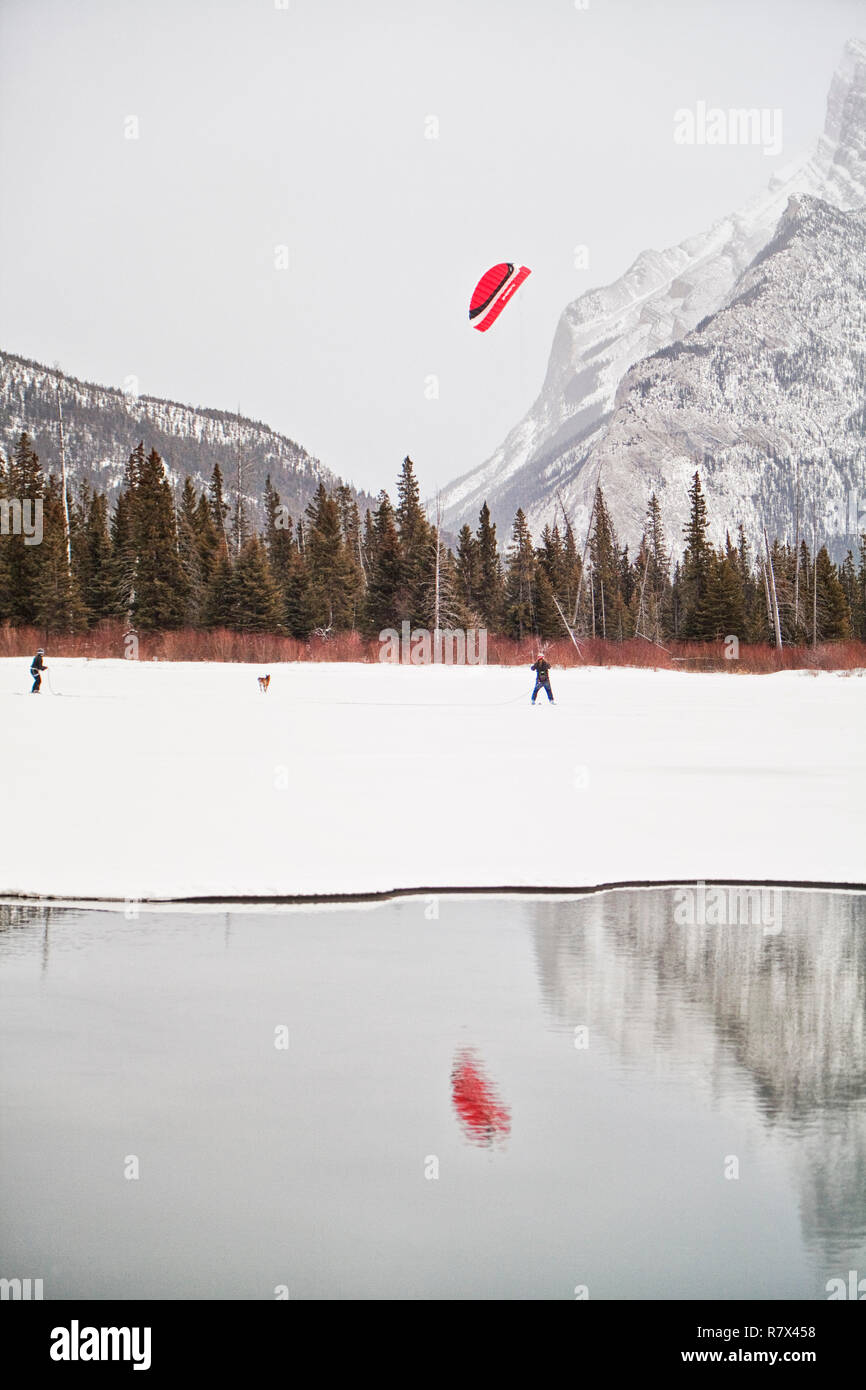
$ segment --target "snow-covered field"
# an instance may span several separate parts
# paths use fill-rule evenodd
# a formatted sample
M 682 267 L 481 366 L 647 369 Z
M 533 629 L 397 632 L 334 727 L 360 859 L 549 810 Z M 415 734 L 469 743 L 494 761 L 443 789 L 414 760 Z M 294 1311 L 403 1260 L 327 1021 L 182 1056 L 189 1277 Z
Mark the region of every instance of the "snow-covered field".
M 6 734 L 0 826 L 0 892 L 93 898 L 343 894 L 416 887 L 571 887 L 628 881 L 730 880 L 864 883 L 866 877 L 866 677 L 785 673 L 764 677 L 588 668 L 552 672 L 556 706 L 530 707 L 531 673 L 518 668 L 459 668 L 332 664 L 272 666 L 270 691 L 260 695 L 254 666 L 52 659 L 48 654 L 52 692 L 29 697 L 28 660 L 0 660 L 0 701 Z

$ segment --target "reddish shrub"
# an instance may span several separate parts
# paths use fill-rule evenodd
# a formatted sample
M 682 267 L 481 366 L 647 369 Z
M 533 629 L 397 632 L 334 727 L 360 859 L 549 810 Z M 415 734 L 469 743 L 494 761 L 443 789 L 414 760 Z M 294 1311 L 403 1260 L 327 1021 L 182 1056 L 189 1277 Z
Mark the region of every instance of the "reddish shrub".
M 595 638 L 580 639 L 580 653 L 567 638 L 540 644 L 553 667 L 568 668 L 583 665 L 760 674 L 787 669 L 842 670 L 866 669 L 866 643 L 853 641 L 777 649 L 768 645 L 741 645 L 738 660 L 726 660 L 723 643 L 670 642 L 665 648 L 638 637 L 621 643 Z M 340 632 L 327 637 L 315 635 L 304 641 L 285 636 L 235 632 L 227 629 L 181 630 L 139 634 L 139 658 L 143 660 L 250 663 L 263 667 L 282 662 L 378 662 L 379 642 L 355 632 Z M 120 658 L 127 654 L 126 625 L 119 622 L 104 622 L 87 632 L 70 636 L 50 635 L 33 627 L 0 626 L 0 657 L 30 658 L 40 644 L 59 657 Z M 518 640 L 496 635 L 488 635 L 487 660 L 490 665 L 532 665 L 540 648 L 537 638 Z

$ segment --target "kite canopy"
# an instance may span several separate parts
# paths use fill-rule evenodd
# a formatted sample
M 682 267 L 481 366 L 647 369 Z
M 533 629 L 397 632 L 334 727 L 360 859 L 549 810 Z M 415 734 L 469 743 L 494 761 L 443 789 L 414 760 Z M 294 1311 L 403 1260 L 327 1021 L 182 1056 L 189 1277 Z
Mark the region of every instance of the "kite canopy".
M 487 331 L 519 287 L 531 272 L 527 267 L 516 268 L 513 263 L 499 263 L 486 271 L 477 284 L 471 298 L 469 310 L 470 321 L 477 330 L 482 332 Z

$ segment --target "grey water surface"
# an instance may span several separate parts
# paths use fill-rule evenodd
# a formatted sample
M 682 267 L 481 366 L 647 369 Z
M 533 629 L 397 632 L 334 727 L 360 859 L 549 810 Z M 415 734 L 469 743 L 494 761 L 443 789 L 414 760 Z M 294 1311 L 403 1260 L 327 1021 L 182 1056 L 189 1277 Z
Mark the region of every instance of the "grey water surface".
M 423 897 L 342 907 L 104 909 L 0 904 L 0 1277 L 42 1279 L 45 1298 L 289 1298 L 824 1299 L 832 1279 L 866 1278 L 866 893 L 837 891 L 702 889 L 616 890 L 572 898 Z

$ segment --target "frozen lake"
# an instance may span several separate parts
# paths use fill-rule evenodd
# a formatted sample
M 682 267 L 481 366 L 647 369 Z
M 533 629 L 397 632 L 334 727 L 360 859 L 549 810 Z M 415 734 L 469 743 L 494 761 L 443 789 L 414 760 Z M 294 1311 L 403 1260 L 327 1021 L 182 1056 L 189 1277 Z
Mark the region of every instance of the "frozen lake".
M 368 906 L 263 908 L 106 910 L 0 905 L 0 1245 L 3 1277 L 43 1278 L 45 1298 L 250 1298 L 432 1297 L 589 1298 L 827 1298 L 827 1281 L 866 1266 L 866 893 L 770 889 L 746 901 L 741 891 L 650 889 L 567 898 L 410 898 Z
M 0 894 L 75 899 L 303 898 L 411 889 L 549 890 L 705 879 L 769 880 L 806 886 L 863 886 L 866 833 L 864 703 L 866 674 L 783 672 L 768 677 L 589 667 L 554 671 L 555 705 L 530 706 L 531 672 L 517 668 L 300 663 L 273 667 L 268 696 L 259 693 L 256 666 L 50 658 L 53 695 L 28 696 L 27 663 L 0 660 L 0 713 L 9 734 L 3 756 L 9 796 L 0 799 Z M 39 835 L 20 807 L 27 805 L 39 786 Z

